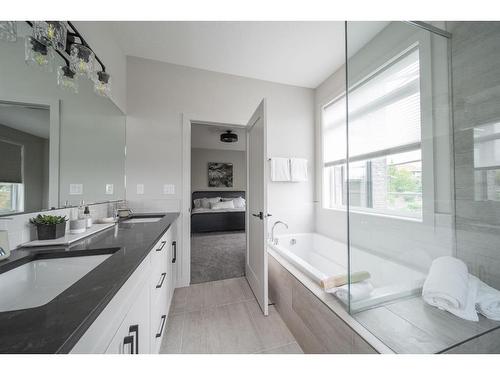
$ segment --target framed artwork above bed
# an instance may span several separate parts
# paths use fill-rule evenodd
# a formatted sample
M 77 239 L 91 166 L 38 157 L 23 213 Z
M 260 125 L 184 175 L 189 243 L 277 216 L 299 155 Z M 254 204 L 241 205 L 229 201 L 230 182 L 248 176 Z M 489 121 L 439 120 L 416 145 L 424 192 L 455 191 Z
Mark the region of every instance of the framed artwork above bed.
M 208 187 L 233 187 L 233 163 L 208 162 Z

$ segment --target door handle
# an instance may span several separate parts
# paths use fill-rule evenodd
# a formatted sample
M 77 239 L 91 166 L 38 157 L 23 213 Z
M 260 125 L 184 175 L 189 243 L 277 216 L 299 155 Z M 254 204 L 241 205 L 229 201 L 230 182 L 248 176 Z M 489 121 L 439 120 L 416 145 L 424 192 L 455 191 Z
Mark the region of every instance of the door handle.
M 162 336 L 164 326 L 166 319 L 166 315 L 162 315 L 161 318 L 162 320 L 160 329 L 158 333 L 157 332 L 155 337 L 158 338 Z
M 166 273 L 162 273 L 161 276 L 160 282 L 156 285 L 156 288 L 161 288 L 164 282 L 166 275 Z
M 125 346 L 127 345 L 131 345 L 129 354 L 134 354 L 134 337 L 129 335 L 129 336 L 124 337 L 123 344 L 123 353 L 125 353 Z
M 177 242 L 175 241 L 172 242 L 173 252 L 173 257 L 171 262 L 174 263 L 176 263 L 177 247 Z
M 262 220 L 266 217 L 270 217 L 273 215 L 269 214 L 264 215 L 263 212 L 259 212 L 258 214 L 252 214 L 252 216 L 257 217 L 261 220 Z
M 166 241 L 162 241 L 161 244 L 161 246 L 160 247 L 155 250 L 157 251 L 161 251 L 165 245 L 166 243 Z
M 139 354 L 139 326 L 137 325 L 133 325 L 129 327 L 129 334 L 135 334 L 135 338 L 136 343 L 135 348 L 135 354 Z M 134 347 L 132 343 L 132 353 Z M 134 337 L 133 335 L 132 335 L 128 337 Z

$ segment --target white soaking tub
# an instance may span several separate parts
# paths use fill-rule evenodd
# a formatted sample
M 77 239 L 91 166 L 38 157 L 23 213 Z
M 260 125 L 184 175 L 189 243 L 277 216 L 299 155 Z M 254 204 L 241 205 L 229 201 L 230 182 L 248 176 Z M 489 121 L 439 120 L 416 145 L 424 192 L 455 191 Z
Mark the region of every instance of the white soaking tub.
M 391 300 L 420 293 L 426 275 L 422 272 L 397 262 L 351 246 L 351 272 L 368 271 L 371 275 L 370 281 L 375 288 L 367 298 L 351 302 L 351 311 L 355 311 L 368 308 Z M 337 241 L 316 233 L 301 233 L 277 236 L 278 244 L 268 244 L 271 248 L 318 284 L 321 280 L 330 276 L 347 273 L 347 244 Z

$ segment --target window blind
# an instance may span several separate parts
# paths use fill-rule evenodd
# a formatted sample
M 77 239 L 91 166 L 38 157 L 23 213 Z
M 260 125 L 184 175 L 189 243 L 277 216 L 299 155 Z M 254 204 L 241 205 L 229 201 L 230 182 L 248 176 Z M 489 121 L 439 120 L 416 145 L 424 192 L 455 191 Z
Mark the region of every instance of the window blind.
M 403 149 L 407 146 L 419 145 L 421 140 L 420 96 L 419 73 L 419 53 L 417 47 L 404 55 L 371 77 L 356 85 L 349 94 L 349 158 L 360 159 L 361 155 L 376 155 L 385 151 Z M 323 162 L 327 164 L 345 159 L 346 155 L 346 121 L 345 116 L 346 108 L 345 95 L 323 108 Z
M 7 183 L 22 183 L 22 146 L 20 145 L 1 140 L 0 141 L 0 182 Z

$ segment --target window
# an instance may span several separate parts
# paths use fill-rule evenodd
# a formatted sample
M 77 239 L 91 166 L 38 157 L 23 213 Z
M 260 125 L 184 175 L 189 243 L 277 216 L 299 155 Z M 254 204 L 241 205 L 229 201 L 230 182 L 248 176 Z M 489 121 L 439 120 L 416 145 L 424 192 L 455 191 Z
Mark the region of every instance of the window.
M 24 190 L 22 184 L 14 183 L 0 183 L 0 214 L 4 214 L 11 213 L 20 212 L 24 211 L 24 202 L 23 195 Z
M 414 47 L 389 62 L 370 76 L 350 88 L 349 101 L 349 169 L 346 162 L 346 103 L 344 94 L 322 108 L 323 176 L 323 208 L 341 208 L 347 205 L 347 192 L 351 209 L 403 216 L 422 217 L 422 174 L 419 65 L 419 56 L 418 47 Z

